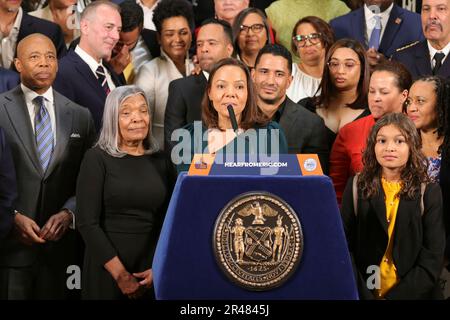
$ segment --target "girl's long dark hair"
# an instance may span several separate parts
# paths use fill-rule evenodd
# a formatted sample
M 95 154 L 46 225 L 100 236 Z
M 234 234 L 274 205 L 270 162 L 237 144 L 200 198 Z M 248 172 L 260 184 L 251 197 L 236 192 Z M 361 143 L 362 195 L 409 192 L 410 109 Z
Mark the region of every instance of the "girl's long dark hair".
M 426 183 L 430 181 L 427 172 L 427 161 L 421 150 L 421 140 L 413 122 L 405 115 L 400 113 L 392 113 L 384 116 L 376 122 L 369 135 L 366 148 L 363 154 L 363 163 L 364 167 L 358 180 L 358 188 L 361 192 L 362 198 L 367 199 L 377 195 L 381 187 L 381 180 L 382 168 L 376 158 L 375 152 L 376 138 L 380 128 L 390 125 L 396 126 L 405 138 L 409 148 L 409 158 L 401 173 L 401 189 L 397 196 L 403 196 L 409 199 L 413 199 L 416 194 L 420 189 L 421 183 Z

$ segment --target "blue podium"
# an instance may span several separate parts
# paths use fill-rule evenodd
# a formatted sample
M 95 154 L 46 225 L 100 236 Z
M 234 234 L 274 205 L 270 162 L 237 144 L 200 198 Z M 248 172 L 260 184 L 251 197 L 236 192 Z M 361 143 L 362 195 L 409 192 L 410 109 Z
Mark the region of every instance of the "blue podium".
M 335 194 L 330 178 L 322 176 L 190 176 L 182 173 L 178 178 L 162 229 L 153 262 L 154 285 L 157 299 L 168 300 L 193 299 L 261 300 L 332 299 L 357 299 L 358 295 L 339 211 L 337 206 Z M 230 200 L 241 194 L 253 191 L 263 191 L 271 193 L 283 199 L 295 210 L 302 226 L 304 241 L 302 257 L 293 275 L 279 287 L 265 291 L 250 291 L 238 286 L 229 280 L 216 262 L 213 247 L 213 233 L 216 220 L 220 212 Z

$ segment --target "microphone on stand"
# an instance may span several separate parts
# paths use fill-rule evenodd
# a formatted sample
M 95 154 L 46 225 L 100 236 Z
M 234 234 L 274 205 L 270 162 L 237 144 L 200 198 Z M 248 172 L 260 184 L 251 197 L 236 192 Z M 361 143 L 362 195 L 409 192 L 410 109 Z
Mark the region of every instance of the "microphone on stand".
M 227 106 L 227 108 L 232 127 L 237 137 L 238 133 L 238 126 L 236 118 L 233 107 L 231 104 Z

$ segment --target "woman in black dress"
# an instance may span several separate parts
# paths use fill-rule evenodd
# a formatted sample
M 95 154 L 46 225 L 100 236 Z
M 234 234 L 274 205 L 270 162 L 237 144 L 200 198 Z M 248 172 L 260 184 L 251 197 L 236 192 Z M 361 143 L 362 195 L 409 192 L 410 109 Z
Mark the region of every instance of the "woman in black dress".
M 115 88 L 108 96 L 104 109 L 103 124 L 99 139 L 95 147 L 87 152 L 81 166 L 77 187 L 77 218 L 76 223 L 86 245 L 82 282 L 82 298 L 87 299 L 114 299 L 148 297 L 153 297 L 151 266 L 154 251 L 172 188 L 171 167 L 164 154 L 155 152 L 157 148 L 151 133 L 149 108 L 143 91 L 134 85 Z

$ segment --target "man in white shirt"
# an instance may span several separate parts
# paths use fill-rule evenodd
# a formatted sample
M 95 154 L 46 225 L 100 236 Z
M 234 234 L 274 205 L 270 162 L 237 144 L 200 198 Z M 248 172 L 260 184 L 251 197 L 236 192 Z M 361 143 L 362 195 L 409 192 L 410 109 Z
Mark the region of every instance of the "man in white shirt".
M 97 131 L 100 129 L 104 105 L 107 95 L 116 87 L 123 84 L 118 75 L 113 72 L 110 67 L 105 61 L 111 57 L 112 50 L 118 41 L 122 25 L 118 6 L 112 2 L 100 0 L 88 5 L 82 14 L 80 23 L 81 31 L 81 35 L 79 44 L 74 51 L 71 51 L 60 61 L 58 74 L 54 86 L 56 90 L 71 100 L 89 109 L 92 113 Z
M 29 15 L 20 7 L 22 2 L 21 0 L 16 1 L 0 0 L 0 66 L 7 69 L 11 68 L 13 60 L 15 56 L 17 43 L 28 35 L 38 32 L 48 36 L 53 42 L 56 48 L 58 57 L 60 58 L 64 55 L 66 51 L 64 43 L 64 38 L 61 30 L 59 26 L 55 24 Z
M 424 40 L 420 20 L 420 15 L 404 9 L 394 3 L 394 0 L 364 0 L 364 6 L 347 14 L 329 21 L 334 31 L 337 40 L 344 38 L 351 38 L 359 41 L 367 50 L 369 62 L 372 67 L 381 62 L 386 58 L 390 58 L 394 54 L 396 49 L 417 41 Z
M 421 16 L 422 22 L 422 27 L 426 40 L 399 49 L 393 58 L 403 63 L 410 71 L 414 79 L 428 75 L 438 75 L 445 78 L 450 78 L 450 60 L 448 56 L 450 52 L 450 0 L 423 0 Z

